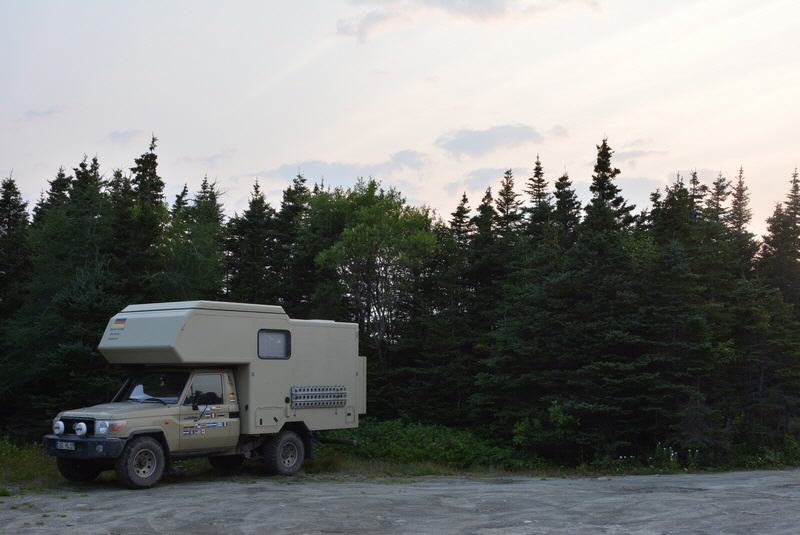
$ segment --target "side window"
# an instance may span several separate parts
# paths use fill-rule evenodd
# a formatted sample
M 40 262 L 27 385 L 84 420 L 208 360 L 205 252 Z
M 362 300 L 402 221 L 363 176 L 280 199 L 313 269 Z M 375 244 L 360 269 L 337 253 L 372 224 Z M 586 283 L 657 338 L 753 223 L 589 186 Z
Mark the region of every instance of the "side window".
M 189 393 L 186 398 L 184 405 L 192 405 L 193 402 L 199 405 L 221 404 L 223 401 L 223 386 L 221 374 L 200 374 L 193 378 Z
M 258 357 L 262 359 L 288 359 L 291 355 L 291 336 L 289 331 L 283 330 L 273 330 L 261 329 L 258 334 Z

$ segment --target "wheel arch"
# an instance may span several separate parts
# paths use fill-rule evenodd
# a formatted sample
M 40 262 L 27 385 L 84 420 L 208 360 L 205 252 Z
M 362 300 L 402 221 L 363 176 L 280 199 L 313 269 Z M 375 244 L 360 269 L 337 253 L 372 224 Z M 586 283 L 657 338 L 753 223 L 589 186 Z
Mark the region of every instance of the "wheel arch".
M 163 430 L 156 428 L 151 429 L 145 429 L 137 430 L 131 433 L 128 438 L 128 442 L 136 438 L 144 436 L 148 436 L 153 438 L 159 442 L 164 450 L 165 459 L 169 460 L 170 454 L 170 449 Z
M 305 423 L 301 421 L 296 422 L 287 422 L 282 426 L 281 431 L 287 430 L 297 433 L 302 439 L 305 452 L 304 459 L 314 459 L 313 441 L 313 437 L 311 432 Z

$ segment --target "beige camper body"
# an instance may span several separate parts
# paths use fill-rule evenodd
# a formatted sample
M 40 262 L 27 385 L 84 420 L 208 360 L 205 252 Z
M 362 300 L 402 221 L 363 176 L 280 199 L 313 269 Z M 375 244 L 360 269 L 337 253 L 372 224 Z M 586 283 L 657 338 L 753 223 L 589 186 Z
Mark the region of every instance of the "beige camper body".
M 234 369 L 240 414 L 241 435 L 274 434 L 289 422 L 303 422 L 310 431 L 357 427 L 359 414 L 366 413 L 366 358 L 358 356 L 358 330 L 356 324 L 319 320 L 293 320 L 278 306 L 202 301 L 130 305 L 110 320 L 98 348 L 110 363 L 189 367 L 223 367 Z M 267 356 L 263 346 L 271 335 L 287 342 L 286 354 L 276 358 Z

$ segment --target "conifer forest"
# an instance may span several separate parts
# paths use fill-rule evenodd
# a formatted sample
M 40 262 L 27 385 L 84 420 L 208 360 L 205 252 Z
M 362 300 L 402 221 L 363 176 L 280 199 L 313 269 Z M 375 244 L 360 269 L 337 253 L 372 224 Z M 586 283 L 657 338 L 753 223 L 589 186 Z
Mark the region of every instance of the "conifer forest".
M 529 176 L 514 176 L 510 169 L 480 198 L 454 197 L 450 215 L 410 205 L 399 191 L 370 178 L 358 179 L 351 188 L 332 188 L 297 177 L 284 189 L 279 206 L 272 206 L 256 181 L 245 210 L 226 217 L 220 187 L 206 178 L 194 193 L 186 188 L 173 199 L 166 199 L 154 140 L 129 169 L 106 171 L 96 158 L 78 158 L 74 168 L 56 170 L 40 199 L 23 199 L 12 175 L 3 180 L 0 214 L 0 436 L 25 431 L 32 441 L 46 432 L 57 411 L 107 401 L 119 387 L 121 372 L 107 365 L 95 348 L 109 318 L 130 303 L 205 299 L 282 305 L 291 317 L 357 322 L 361 352 L 369 361 L 368 416 L 377 419 L 395 418 L 470 430 L 494 442 L 554 463 L 572 464 L 621 455 L 644 455 L 665 444 L 711 463 L 743 453 L 800 446 L 800 176 L 787 168 L 785 197 L 778 200 L 763 236 L 753 235 L 745 172 L 704 183 L 693 172 L 652 193 L 648 207 L 633 207 L 618 186 L 613 150 L 606 139 L 597 145 L 589 201 L 580 203 L 570 176 L 549 174 L 545 159 L 533 158 Z

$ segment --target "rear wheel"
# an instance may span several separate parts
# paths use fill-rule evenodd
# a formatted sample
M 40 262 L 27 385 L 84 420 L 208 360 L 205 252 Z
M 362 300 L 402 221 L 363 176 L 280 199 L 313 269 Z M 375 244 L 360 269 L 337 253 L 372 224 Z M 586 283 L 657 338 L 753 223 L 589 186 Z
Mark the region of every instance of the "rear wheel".
M 148 436 L 134 438 L 128 442 L 121 455 L 117 460 L 115 468 L 118 481 L 129 488 L 137 489 L 153 487 L 161 478 L 166 468 L 166 460 L 163 447 L 156 439 Z
M 295 432 L 286 430 L 281 432 L 270 440 L 265 446 L 264 455 L 266 467 L 268 473 L 289 476 L 294 475 L 301 469 L 305 456 L 305 451 L 303 442 L 300 436 Z
M 244 461 L 244 457 L 240 455 L 226 455 L 222 456 L 216 456 L 208 457 L 208 461 L 215 470 L 222 472 L 231 472 L 236 470 L 241 467 Z
M 102 470 L 95 462 L 90 460 L 74 459 L 57 457 L 56 462 L 58 470 L 64 478 L 71 482 L 75 482 L 84 483 L 93 481 L 98 477 Z

